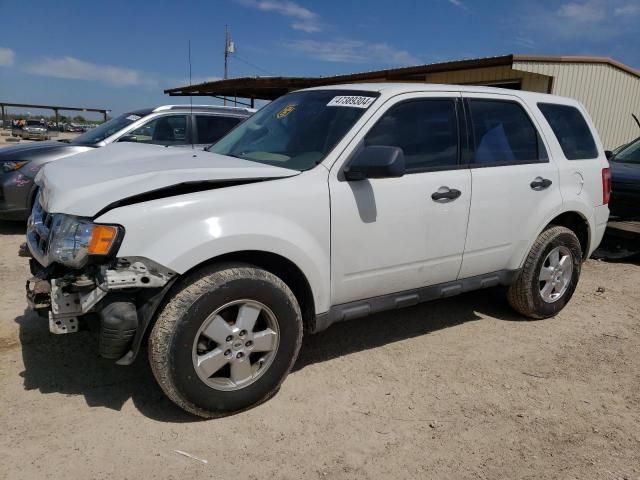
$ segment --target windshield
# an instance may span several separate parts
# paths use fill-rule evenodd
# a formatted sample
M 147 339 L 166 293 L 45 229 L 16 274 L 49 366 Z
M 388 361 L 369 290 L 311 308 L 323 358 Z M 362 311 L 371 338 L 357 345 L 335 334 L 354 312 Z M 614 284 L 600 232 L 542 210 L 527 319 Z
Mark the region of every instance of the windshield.
M 640 164 L 640 139 L 639 139 L 629 144 L 619 151 L 612 160 L 616 162 L 629 163 L 633 163 Z
M 264 107 L 207 150 L 211 152 L 281 167 L 302 171 L 312 168 L 323 160 L 379 95 L 374 92 L 349 90 L 318 90 L 292 93 L 281 97 Z
M 26 126 L 36 126 L 40 127 L 44 126 L 40 121 L 36 120 L 27 120 L 26 122 Z
M 74 144 L 91 145 L 98 143 L 143 117 L 132 113 L 128 113 L 112 119 L 74 138 L 70 143 Z

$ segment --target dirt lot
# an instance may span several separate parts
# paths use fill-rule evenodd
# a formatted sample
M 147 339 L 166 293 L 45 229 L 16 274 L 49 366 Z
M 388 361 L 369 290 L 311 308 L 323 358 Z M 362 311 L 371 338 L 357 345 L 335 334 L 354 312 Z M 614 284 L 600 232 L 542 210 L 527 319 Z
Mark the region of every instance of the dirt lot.
M 143 354 L 133 367 L 118 367 L 95 356 L 93 338 L 85 332 L 67 336 L 49 336 L 46 323 L 24 312 L 23 289 L 27 274 L 26 262 L 15 255 L 23 233 L 20 226 L 0 223 L 0 432 L 0 479 L 99 478 L 378 479 L 382 478 L 493 479 L 640 479 L 640 262 L 614 264 L 590 260 L 586 264 L 573 302 L 555 320 L 523 322 L 495 291 L 483 291 L 339 325 L 306 340 L 298 363 L 276 398 L 248 412 L 219 420 L 201 421 L 184 414 L 165 399 L 153 380 Z M 183 450 L 209 463 L 176 453 Z

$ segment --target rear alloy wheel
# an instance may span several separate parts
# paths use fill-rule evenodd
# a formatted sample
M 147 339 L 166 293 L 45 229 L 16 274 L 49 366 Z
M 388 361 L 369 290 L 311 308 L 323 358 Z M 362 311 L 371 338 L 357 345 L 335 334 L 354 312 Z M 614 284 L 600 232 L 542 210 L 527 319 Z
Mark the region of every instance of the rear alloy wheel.
M 582 251 L 580 243 L 573 231 L 561 226 L 551 226 L 541 233 L 536 240 L 529 253 L 515 283 L 509 287 L 508 300 L 512 307 L 520 313 L 530 318 L 539 319 L 551 317 L 557 314 L 567 304 L 574 292 L 579 279 L 582 263 Z
M 241 411 L 261 403 L 274 395 L 294 364 L 300 348 L 303 332 L 301 312 L 295 296 L 282 280 L 269 272 L 247 264 L 225 264 L 206 267 L 188 275 L 177 285 L 159 314 L 149 339 L 149 358 L 153 373 L 164 392 L 175 404 L 192 414 L 206 418 L 218 417 Z

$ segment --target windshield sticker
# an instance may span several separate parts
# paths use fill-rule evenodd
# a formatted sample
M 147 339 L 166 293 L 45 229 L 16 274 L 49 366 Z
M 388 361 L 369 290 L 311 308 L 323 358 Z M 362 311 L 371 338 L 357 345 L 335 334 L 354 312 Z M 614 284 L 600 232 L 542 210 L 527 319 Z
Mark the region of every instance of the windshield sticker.
M 134 114 L 127 116 L 126 119 L 132 121 L 136 121 L 140 119 L 141 117 L 137 115 L 132 115 Z
M 367 109 L 371 103 L 375 100 L 375 97 L 357 96 L 336 96 L 326 105 L 329 106 L 350 107 Z
M 277 119 L 281 119 L 293 112 L 296 106 L 295 104 L 289 104 L 286 106 L 276 114 Z

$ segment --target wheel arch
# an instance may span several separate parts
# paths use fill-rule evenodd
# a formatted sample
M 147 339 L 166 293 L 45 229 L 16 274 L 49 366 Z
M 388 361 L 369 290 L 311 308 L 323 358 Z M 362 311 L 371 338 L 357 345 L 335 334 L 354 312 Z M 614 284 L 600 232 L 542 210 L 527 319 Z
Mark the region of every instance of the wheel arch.
M 310 282 L 302 269 L 291 260 L 279 254 L 267 251 L 257 250 L 242 250 L 222 254 L 211 258 L 192 267 L 180 276 L 184 277 L 194 271 L 213 264 L 222 263 L 246 263 L 268 271 L 281 279 L 291 290 L 299 303 L 305 329 L 312 329 L 316 313 L 316 306 Z
M 310 283 L 303 271 L 292 261 L 281 255 L 272 252 L 256 250 L 242 250 L 218 255 L 193 266 L 172 280 L 155 298 L 150 299 L 149 307 L 141 321 L 140 325 L 130 351 L 116 363 L 123 365 L 130 365 L 138 355 L 141 345 L 147 339 L 156 322 L 159 313 L 180 286 L 182 280 L 195 271 L 214 264 L 225 263 L 242 263 L 252 265 L 270 272 L 278 277 L 290 288 L 299 304 L 305 331 L 315 332 L 316 310 L 316 304 Z
M 587 218 L 580 212 L 574 210 L 570 210 L 557 215 L 546 224 L 542 229 L 540 233 L 545 230 L 550 226 L 562 226 L 574 232 L 580 243 L 583 257 L 583 260 L 587 260 L 590 249 L 591 235 L 591 230 Z
M 554 211 L 541 222 L 529 241 L 522 255 L 515 261 L 514 266 L 518 268 L 522 268 L 531 249 L 536 240 L 545 230 L 551 226 L 563 226 L 569 229 L 576 234 L 580 244 L 583 257 L 583 261 L 588 258 L 595 233 L 594 226 L 594 219 L 589 217 L 589 212 L 582 208 L 583 206 L 578 204 Z

